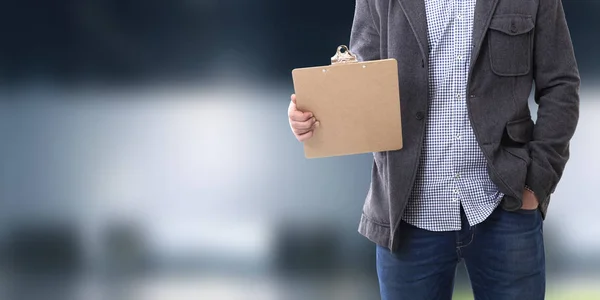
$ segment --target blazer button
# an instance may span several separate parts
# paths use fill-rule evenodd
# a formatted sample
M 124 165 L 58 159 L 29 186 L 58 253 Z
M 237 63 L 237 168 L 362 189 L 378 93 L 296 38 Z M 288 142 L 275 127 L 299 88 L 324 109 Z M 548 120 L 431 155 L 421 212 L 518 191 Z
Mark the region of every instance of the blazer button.
M 518 29 L 517 31 L 517 27 L 515 23 L 512 23 L 510 29 L 511 32 L 513 33 L 517 33 Z
M 417 120 L 422 120 L 424 117 L 424 113 L 420 111 L 416 113 L 415 116 Z

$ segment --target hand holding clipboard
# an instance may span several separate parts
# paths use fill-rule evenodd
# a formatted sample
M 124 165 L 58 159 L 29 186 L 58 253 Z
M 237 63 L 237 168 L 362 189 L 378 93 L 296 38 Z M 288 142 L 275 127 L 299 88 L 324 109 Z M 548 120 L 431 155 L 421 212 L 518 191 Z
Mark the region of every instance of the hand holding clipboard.
M 402 148 L 402 132 L 400 110 L 400 94 L 398 82 L 398 68 L 396 59 L 387 59 L 363 62 L 359 62 L 346 46 L 340 46 L 332 60 L 332 65 L 293 69 L 292 74 L 295 92 L 289 110 L 290 124 L 297 138 L 304 143 L 305 157 L 312 158 L 348 155 L 384 151 L 398 150 Z

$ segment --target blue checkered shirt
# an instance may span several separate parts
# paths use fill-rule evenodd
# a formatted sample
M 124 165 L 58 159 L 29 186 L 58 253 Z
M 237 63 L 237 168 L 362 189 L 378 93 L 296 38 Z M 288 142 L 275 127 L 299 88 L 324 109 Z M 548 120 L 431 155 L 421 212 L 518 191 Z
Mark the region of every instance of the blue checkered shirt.
M 429 106 L 425 139 L 421 155 L 416 181 L 403 217 L 404 221 L 417 227 L 432 231 L 452 231 L 461 229 L 461 204 L 471 226 L 484 221 L 498 205 L 503 196 L 489 177 L 486 160 L 476 140 L 468 115 L 466 94 L 469 66 L 471 56 L 473 23 L 476 0 L 425 0 L 428 29 L 429 55 Z

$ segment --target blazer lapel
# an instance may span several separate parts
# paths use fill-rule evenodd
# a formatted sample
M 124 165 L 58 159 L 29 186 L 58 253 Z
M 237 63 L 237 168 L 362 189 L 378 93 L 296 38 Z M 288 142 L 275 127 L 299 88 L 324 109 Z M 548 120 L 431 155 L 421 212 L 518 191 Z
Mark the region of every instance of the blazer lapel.
M 477 0 L 475 11 L 473 29 L 473 34 L 472 39 L 473 43 L 473 47 L 470 64 L 470 70 L 474 64 L 478 57 L 482 42 L 484 38 L 490 23 L 491 18 L 499 0 Z
M 416 37 L 424 59 L 426 62 L 428 59 L 429 47 L 428 43 L 427 32 L 427 22 L 425 4 L 425 0 L 397 0 L 399 3 Z

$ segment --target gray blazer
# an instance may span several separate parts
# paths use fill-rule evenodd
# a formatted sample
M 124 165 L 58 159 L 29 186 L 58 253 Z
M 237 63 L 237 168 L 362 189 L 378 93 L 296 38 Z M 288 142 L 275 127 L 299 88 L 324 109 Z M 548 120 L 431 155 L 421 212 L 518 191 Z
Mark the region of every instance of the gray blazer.
M 488 171 L 491 178 L 505 196 L 502 206 L 509 211 L 521 209 L 524 186 L 528 184 L 540 201 L 539 209 L 545 219 L 550 199 L 561 177 L 569 156 L 569 144 L 577 125 L 579 113 L 579 90 L 580 80 L 569 32 L 560 0 L 478 0 L 474 20 L 473 45 L 467 94 L 469 116 L 478 142 L 488 162 Z M 414 182 L 424 137 L 428 106 L 428 50 L 426 13 L 423 0 L 357 0 L 349 47 L 362 61 L 389 58 L 398 60 L 404 146 L 403 150 L 374 153 L 371 185 L 365 201 L 358 231 L 372 241 L 393 251 L 398 248 L 397 230 Z M 535 82 L 535 99 L 539 106 L 537 120 L 534 125 L 528 105 L 528 99 Z

